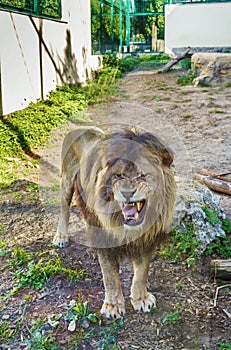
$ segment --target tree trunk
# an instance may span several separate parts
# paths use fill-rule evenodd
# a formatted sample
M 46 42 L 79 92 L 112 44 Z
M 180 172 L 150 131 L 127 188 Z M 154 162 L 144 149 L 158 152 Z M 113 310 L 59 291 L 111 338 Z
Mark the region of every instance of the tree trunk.
M 206 185 L 209 189 L 219 192 L 231 195 L 231 183 L 228 181 L 223 180 L 212 177 L 199 174 L 195 174 L 193 178 L 201 183 Z
M 231 259 L 227 259 L 229 260 L 212 260 L 210 263 L 210 270 L 212 275 L 216 278 L 218 278 L 226 280 L 231 280 Z
M 171 69 L 170 68 L 181 60 L 185 58 L 191 58 L 192 54 L 193 53 L 189 53 L 191 49 L 189 46 L 188 49 L 186 51 L 179 55 L 174 58 L 165 65 L 162 67 L 161 72 L 166 72 Z

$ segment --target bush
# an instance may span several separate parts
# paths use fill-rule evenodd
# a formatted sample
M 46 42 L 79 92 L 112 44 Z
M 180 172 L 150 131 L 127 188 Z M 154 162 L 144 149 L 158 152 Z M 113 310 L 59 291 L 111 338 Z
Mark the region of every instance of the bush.
M 191 69 L 187 72 L 187 73 L 180 76 L 177 80 L 177 84 L 178 84 L 182 86 L 190 85 L 192 84 L 194 80 L 198 75 L 195 70 Z

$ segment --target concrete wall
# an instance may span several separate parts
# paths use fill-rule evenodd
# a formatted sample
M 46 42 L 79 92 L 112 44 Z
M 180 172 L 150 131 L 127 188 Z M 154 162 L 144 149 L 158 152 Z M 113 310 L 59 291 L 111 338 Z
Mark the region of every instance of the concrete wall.
M 67 83 L 84 83 L 91 75 L 91 69 L 97 69 L 100 62 L 99 58 L 91 55 L 90 11 L 90 0 L 62 0 L 62 18 L 60 23 L 54 21 L 29 17 L 19 14 L 0 11 L 0 114 L 5 115 L 25 107 L 32 101 L 34 102 L 41 97 L 46 97 L 50 91 L 55 89 L 57 85 L 61 85 Z
M 203 51 L 203 49 L 214 51 L 222 50 L 222 48 L 231 48 L 231 3 L 215 3 L 205 4 L 199 3 L 201 4 L 167 5 L 165 7 L 165 52 L 171 55 L 178 52 L 180 48 L 186 48 L 189 46 L 195 49 L 194 51 Z

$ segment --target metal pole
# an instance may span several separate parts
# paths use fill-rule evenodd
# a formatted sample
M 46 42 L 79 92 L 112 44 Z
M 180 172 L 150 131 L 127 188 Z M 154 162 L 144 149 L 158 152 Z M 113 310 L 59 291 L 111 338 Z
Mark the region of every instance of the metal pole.
M 99 35 L 100 33 L 99 37 L 100 35 L 99 40 L 99 49 L 100 53 L 104 53 L 102 51 L 102 42 L 103 38 L 102 29 L 103 11 L 103 0 L 100 0 L 100 31 Z
M 123 51 L 122 44 L 123 46 L 123 34 L 122 30 L 123 32 L 122 22 L 123 18 L 122 17 L 122 0 L 120 0 L 120 10 L 119 14 L 120 18 L 120 53 L 124 52 Z
M 112 53 L 114 50 L 114 0 L 111 0 L 111 43 Z
M 130 0 L 126 0 L 126 40 L 127 52 L 130 52 Z

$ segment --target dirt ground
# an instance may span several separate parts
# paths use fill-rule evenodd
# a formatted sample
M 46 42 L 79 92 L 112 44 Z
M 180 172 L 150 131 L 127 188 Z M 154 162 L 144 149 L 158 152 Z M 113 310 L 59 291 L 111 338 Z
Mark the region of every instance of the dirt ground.
M 118 94 L 112 96 L 109 102 L 94 106 L 87 110 L 87 123 L 109 128 L 113 124 L 137 125 L 162 137 L 175 151 L 175 168 L 177 176 L 191 179 L 193 174 L 204 169 L 210 169 L 221 174 L 230 172 L 231 137 L 231 87 L 196 87 L 190 86 L 182 87 L 176 84 L 177 75 L 184 73 L 180 70 L 174 70 L 165 74 L 159 74 L 153 69 L 131 71 L 122 80 Z M 157 309 L 150 314 L 134 313 L 129 300 L 129 287 L 131 282 L 132 272 L 131 266 L 125 263 L 121 268 L 121 276 L 126 302 L 126 313 L 123 326 L 118 328 L 117 341 L 121 349 L 172 350 L 205 350 L 231 349 L 220 346 L 227 342 L 231 343 L 231 301 L 230 286 L 219 290 L 218 298 L 214 298 L 218 283 L 209 276 L 209 258 L 202 258 L 199 264 L 189 269 L 185 263 L 176 264 L 170 261 L 162 260 L 155 254 L 152 264 L 148 284 L 149 290 L 153 292 L 157 299 Z M 60 175 L 59 160 L 61 143 L 65 130 L 58 130 L 43 155 L 40 171 L 35 171 L 23 181 L 19 181 L 1 192 L 0 222 L 3 227 L 3 238 L 13 246 L 17 244 L 33 252 L 51 250 L 51 241 L 56 229 L 58 184 Z M 80 293 L 84 300 L 90 300 L 92 311 L 99 311 L 103 298 L 103 287 L 100 269 L 95 255 L 83 246 L 79 245 L 76 237 L 71 233 L 70 246 L 61 250 L 53 249 L 53 253 L 62 257 L 66 265 L 73 268 L 80 267 L 86 272 L 85 276 L 75 283 L 66 278 L 59 276 L 52 277 L 48 284 L 40 291 L 30 291 L 29 301 L 24 302 L 29 290 L 22 291 L 3 303 L 0 309 L 0 320 L 10 320 L 12 331 L 17 328 L 19 319 L 24 321 L 20 323 L 20 336 L 1 344 L 0 349 L 32 349 L 25 340 L 31 336 L 30 330 L 36 318 L 64 312 L 71 299 L 76 299 Z M 67 323 L 63 320 L 60 327 L 53 333 L 61 349 L 101 349 L 94 337 L 83 339 L 78 345 L 74 345 L 73 338 L 77 336 L 67 330 Z M 1 295 L 6 295 L 12 288 L 10 277 L 12 273 L 6 266 L 6 258 L 3 256 L 0 268 L 0 287 Z M 230 196 L 221 195 L 221 203 L 227 216 L 231 219 Z M 71 219 L 77 225 L 79 232 L 84 232 L 84 226 L 80 220 L 78 211 L 73 207 Z M 44 187 L 44 181 L 50 189 L 40 193 L 32 184 L 37 183 Z M 40 349 L 52 349 L 44 346 Z

